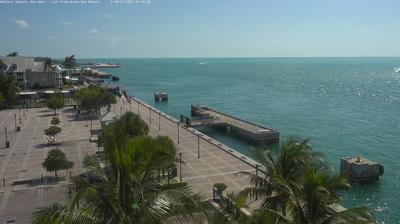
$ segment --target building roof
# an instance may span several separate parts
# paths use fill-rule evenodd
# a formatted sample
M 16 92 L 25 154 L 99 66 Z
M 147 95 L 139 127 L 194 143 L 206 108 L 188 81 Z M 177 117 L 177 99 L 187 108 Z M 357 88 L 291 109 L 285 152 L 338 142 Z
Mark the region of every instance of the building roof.
M 17 56 L 15 57 L 0 57 L 0 58 L 8 67 L 6 71 L 9 72 L 27 72 L 25 71 L 29 69 L 35 72 L 43 72 L 44 70 L 44 62 L 35 62 L 34 58 L 32 57 Z

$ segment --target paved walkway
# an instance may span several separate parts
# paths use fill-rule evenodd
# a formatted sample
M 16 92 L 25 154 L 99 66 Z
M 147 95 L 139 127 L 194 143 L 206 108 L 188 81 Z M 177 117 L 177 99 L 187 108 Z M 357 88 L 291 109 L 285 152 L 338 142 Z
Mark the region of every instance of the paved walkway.
M 48 151 L 56 147 L 64 151 L 69 159 L 75 162 L 74 168 L 68 171 L 60 172 L 59 176 L 68 179 L 69 175 L 75 175 L 83 172 L 82 161 L 85 155 L 94 154 L 97 149 L 96 144 L 90 143 L 89 138 L 90 122 L 74 119 L 74 109 L 65 109 L 57 115 L 61 118 L 62 133 L 57 137 L 63 143 L 58 146 L 48 146 L 44 138 L 43 130 L 49 127 L 54 111 L 43 108 L 38 108 L 27 111 L 11 110 L 0 111 L 0 223 L 30 223 L 33 212 L 54 202 L 61 203 L 67 199 L 67 181 L 52 182 L 48 181 L 53 177 L 53 173 L 46 172 L 41 165 Z M 181 125 L 177 126 L 177 120 L 153 108 L 149 109 L 148 105 L 134 100 L 129 104 L 123 103 L 121 99 L 116 106 L 115 112 L 120 114 L 130 110 L 139 114 L 143 120 L 149 124 L 151 135 L 155 136 L 162 135 L 169 136 L 176 144 L 184 162 L 181 173 L 183 181 L 187 181 L 193 190 L 208 198 L 212 198 L 212 185 L 217 182 L 224 182 L 228 187 L 227 191 L 238 191 L 249 185 L 247 176 L 238 174 L 242 171 L 255 171 L 254 161 L 238 153 L 230 148 L 191 128 L 186 128 Z M 10 147 L 5 149 L 5 136 L 4 127 L 7 127 L 8 140 L 10 141 Z M 15 132 L 15 115 L 17 123 L 21 128 L 21 132 Z M 93 121 L 93 129 L 99 129 L 100 125 L 98 121 Z M 25 183 L 24 180 L 34 180 Z M 21 121 L 18 120 L 21 112 Z M 200 158 L 197 157 L 200 150 Z
M 61 122 L 62 132 L 57 138 L 62 140 L 62 144 L 58 146 L 48 146 L 44 138 L 43 130 L 49 127 L 51 118 L 54 116 L 54 111 L 43 108 L 39 108 L 26 111 L 21 111 L 21 124 L 19 120 L 19 110 L 10 110 L 0 111 L 0 223 L 29 223 L 33 212 L 54 202 L 61 202 L 66 199 L 67 194 L 66 190 L 67 182 L 65 181 L 55 182 L 51 181 L 55 175 L 44 170 L 41 164 L 46 156 L 48 151 L 57 147 L 65 152 L 69 160 L 75 161 L 75 167 L 67 172 L 59 172 L 60 178 L 68 178 L 70 171 L 72 175 L 81 173 L 83 171 L 82 164 L 83 157 L 87 154 L 92 154 L 97 150 L 96 145 L 89 142 L 89 132 L 90 126 L 86 126 L 86 121 L 74 120 L 72 109 L 64 109 L 62 113 L 58 112 Z M 8 140 L 10 141 L 10 147 L 5 149 L 5 134 L 4 127 L 7 127 Z M 21 132 L 15 132 L 15 122 L 14 117 L 16 113 L 17 117 L 17 125 L 21 127 Z M 94 124 L 94 128 L 99 128 L 98 122 Z M 25 183 L 24 180 L 33 180 Z
M 245 171 L 255 172 L 255 162 L 232 149 L 205 135 L 192 128 L 187 128 L 180 124 L 179 127 L 179 144 L 178 141 L 178 129 L 177 120 L 138 100 L 134 99 L 131 104 L 119 102 L 117 106 L 116 112 L 121 113 L 121 111 L 131 111 L 137 114 L 139 109 L 139 115 L 150 127 L 150 133 L 155 136 L 162 135 L 170 137 L 176 144 L 179 152 L 181 152 L 184 163 L 182 167 L 182 176 L 183 181 L 187 181 L 193 190 L 200 193 L 207 198 L 212 198 L 212 187 L 214 183 L 223 182 L 228 186 L 227 191 L 240 191 L 250 184 L 247 176 L 239 173 Z M 200 158 L 198 158 L 198 148 L 200 144 Z

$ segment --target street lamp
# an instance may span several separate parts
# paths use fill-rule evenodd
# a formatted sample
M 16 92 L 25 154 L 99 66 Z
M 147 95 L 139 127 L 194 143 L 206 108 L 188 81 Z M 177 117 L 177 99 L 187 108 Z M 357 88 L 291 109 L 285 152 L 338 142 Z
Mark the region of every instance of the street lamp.
M 177 137 L 178 145 L 180 142 L 180 138 L 179 131 L 180 133 L 179 125 L 180 127 L 180 123 L 178 120 L 177 125 L 177 131 L 178 137 L 177 135 L 178 139 Z
M 151 107 L 149 107 L 149 122 L 151 125 Z
M 160 130 L 161 125 L 160 122 L 161 112 L 159 110 L 159 114 L 158 112 L 159 116 L 158 122 L 159 126 L 159 132 Z
M 179 152 L 179 177 L 181 183 L 182 181 L 182 152 Z
M 7 133 L 8 135 L 7 131 L 7 127 L 5 127 L 5 148 L 9 148 L 10 146 L 10 141 L 9 143 L 8 138 Z
M 200 133 L 199 132 L 197 133 L 198 139 L 198 159 L 200 159 Z

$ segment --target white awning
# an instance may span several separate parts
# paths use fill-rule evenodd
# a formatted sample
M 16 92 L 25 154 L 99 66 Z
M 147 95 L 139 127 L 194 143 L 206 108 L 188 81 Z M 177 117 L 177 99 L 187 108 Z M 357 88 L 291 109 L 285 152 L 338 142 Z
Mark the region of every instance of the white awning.
M 17 95 L 35 95 L 38 93 L 36 92 L 21 92 L 17 93 Z

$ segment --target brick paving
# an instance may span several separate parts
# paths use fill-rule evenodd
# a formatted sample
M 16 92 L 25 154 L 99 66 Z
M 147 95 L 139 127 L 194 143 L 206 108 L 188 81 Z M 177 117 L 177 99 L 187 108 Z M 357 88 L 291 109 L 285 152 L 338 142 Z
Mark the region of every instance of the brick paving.
M 93 154 L 97 149 L 96 145 L 89 142 L 90 133 L 89 132 L 90 127 L 86 125 L 86 121 L 78 120 L 74 120 L 74 111 L 69 108 L 66 108 L 57 114 L 61 121 L 62 132 L 56 138 L 62 141 L 62 144 L 57 146 L 49 146 L 44 137 L 43 130 L 49 127 L 51 118 L 54 116 L 54 111 L 43 108 L 36 108 L 21 112 L 21 124 L 19 120 L 19 110 L 10 110 L 0 111 L 0 223 L 30 223 L 31 217 L 33 212 L 54 202 L 62 202 L 67 196 L 66 191 L 67 181 L 53 182 L 54 173 L 50 173 L 44 170 L 41 164 L 46 156 L 48 151 L 55 148 L 59 148 L 67 155 L 68 159 L 75 162 L 75 166 L 68 171 L 60 171 L 59 174 L 60 179 L 68 179 L 69 175 L 79 174 L 83 171 L 82 162 L 84 155 L 89 154 Z M 10 148 L 5 148 L 5 132 L 4 127 L 7 127 L 8 139 L 10 142 Z M 15 132 L 15 125 L 14 114 L 17 114 L 17 125 L 21 127 L 21 132 Z M 99 128 L 100 126 L 98 122 L 94 122 L 94 128 Z M 29 180 L 25 184 L 24 180 Z
M 61 121 L 62 132 L 57 137 L 63 144 L 56 146 L 49 146 L 44 137 L 43 130 L 50 126 L 50 121 L 55 111 L 44 108 L 35 108 L 28 111 L 10 110 L 0 111 L 0 223 L 30 223 L 33 212 L 54 202 L 64 202 L 67 197 L 66 188 L 68 184 L 68 176 L 83 173 L 82 161 L 86 154 L 94 154 L 97 149 L 96 144 L 89 141 L 90 135 L 90 123 L 83 120 L 75 119 L 74 115 L 75 111 L 71 108 L 65 108 L 57 114 Z M 224 182 L 228 187 L 227 191 L 239 191 L 248 185 L 248 178 L 239 172 L 244 171 L 255 171 L 252 160 L 237 153 L 228 147 L 193 129 L 179 126 L 179 145 L 178 141 L 178 129 L 177 120 L 163 113 L 159 116 L 158 111 L 152 108 L 150 125 L 150 112 L 147 105 L 140 103 L 139 108 L 141 118 L 150 126 L 150 134 L 154 136 L 164 135 L 169 137 L 175 142 L 184 162 L 182 166 L 182 180 L 187 181 L 193 190 L 207 198 L 212 198 L 212 185 L 217 182 Z M 51 181 L 55 174 L 44 171 L 41 164 L 46 156 L 48 151 L 57 147 L 65 152 L 69 160 L 75 161 L 75 166 L 71 170 L 58 172 L 60 179 L 66 179 L 57 182 Z M 124 104 L 120 99 L 115 108 L 115 113 L 120 114 L 132 109 L 132 112 L 137 113 L 137 101 L 132 101 L 132 105 Z M 7 127 L 8 138 L 11 147 L 5 149 L 5 136 L 4 127 Z M 15 132 L 15 114 L 17 118 L 17 125 L 21 127 L 21 132 Z M 99 129 L 100 125 L 98 121 L 93 121 L 93 129 Z M 198 143 L 200 143 L 200 158 L 198 158 Z M 18 120 L 21 112 L 21 122 Z M 29 180 L 26 184 L 23 180 Z M 198 137 L 200 133 L 200 142 Z

